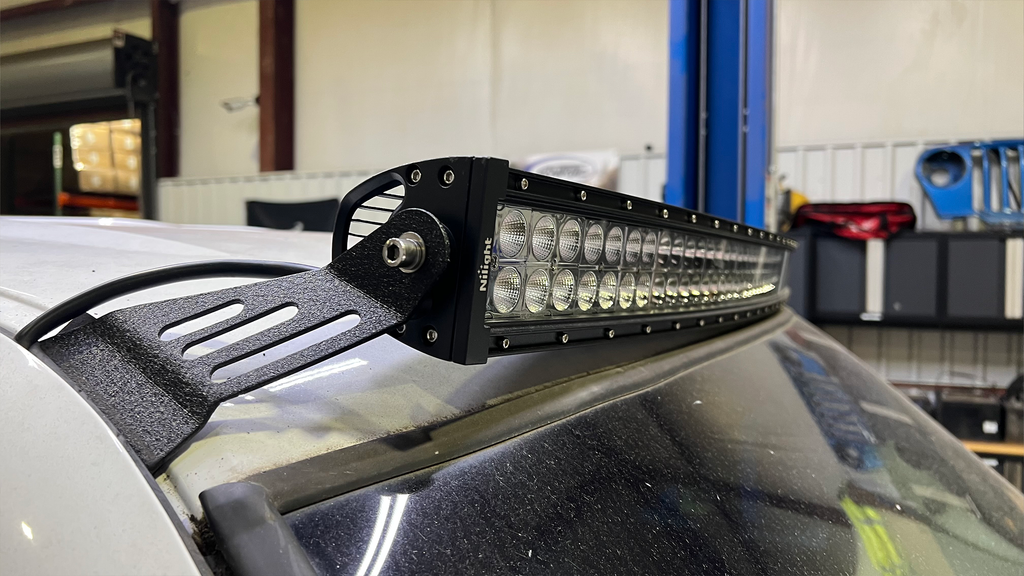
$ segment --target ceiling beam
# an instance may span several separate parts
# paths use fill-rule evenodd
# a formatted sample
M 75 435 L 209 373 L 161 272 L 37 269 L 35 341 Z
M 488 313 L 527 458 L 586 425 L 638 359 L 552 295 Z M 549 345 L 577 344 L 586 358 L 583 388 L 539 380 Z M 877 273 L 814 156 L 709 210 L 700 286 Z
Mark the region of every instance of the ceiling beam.
M 294 166 L 294 54 L 295 0 L 260 0 L 259 24 L 260 92 L 259 100 L 260 112 L 260 171 L 292 170 Z
M 113 0 L 45 0 L 41 1 L 14 6 L 0 11 L 0 22 L 6 22 L 17 19 L 61 11 L 66 9 L 105 2 L 109 2 Z

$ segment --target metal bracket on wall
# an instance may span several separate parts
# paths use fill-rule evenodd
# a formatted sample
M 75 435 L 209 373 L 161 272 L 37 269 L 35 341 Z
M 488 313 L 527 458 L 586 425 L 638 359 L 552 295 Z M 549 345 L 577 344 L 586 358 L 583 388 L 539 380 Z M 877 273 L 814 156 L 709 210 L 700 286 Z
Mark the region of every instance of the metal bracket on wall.
M 149 469 L 154 470 L 205 425 L 220 402 L 245 393 L 352 348 L 404 323 L 448 265 L 450 248 L 447 232 L 433 215 L 423 210 L 409 209 L 398 212 L 371 235 L 321 269 L 257 283 L 118 310 L 39 342 L 40 349 L 82 392 L 104 414 Z M 237 305 L 243 308 L 233 316 L 176 338 L 167 338 L 176 327 Z M 231 336 L 280 311 L 294 312 L 291 318 L 230 343 Z M 340 320 L 355 318 L 355 325 L 319 341 L 305 342 L 301 339 Z M 411 233 L 419 245 L 397 247 L 397 237 L 409 238 Z M 217 377 L 227 371 L 235 374 Z

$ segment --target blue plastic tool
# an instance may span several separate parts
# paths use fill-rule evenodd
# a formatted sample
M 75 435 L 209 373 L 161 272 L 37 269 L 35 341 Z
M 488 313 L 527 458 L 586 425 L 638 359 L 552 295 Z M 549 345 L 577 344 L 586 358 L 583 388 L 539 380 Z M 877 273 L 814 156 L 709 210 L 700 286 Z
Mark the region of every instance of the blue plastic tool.
M 943 219 L 950 219 L 976 216 L 988 224 L 1017 227 L 1024 226 L 1024 213 L 1021 200 L 1021 183 L 1024 172 L 1024 140 L 1008 140 L 986 143 L 974 143 L 935 148 L 925 151 L 919 158 L 915 169 L 916 177 L 929 197 L 939 217 Z M 992 173 L 998 169 L 998 176 Z

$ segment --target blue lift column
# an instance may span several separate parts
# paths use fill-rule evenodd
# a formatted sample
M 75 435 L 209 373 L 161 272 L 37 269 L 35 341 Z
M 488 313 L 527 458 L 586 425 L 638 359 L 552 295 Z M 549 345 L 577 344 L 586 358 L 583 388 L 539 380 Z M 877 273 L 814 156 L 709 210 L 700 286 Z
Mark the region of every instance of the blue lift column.
M 668 203 L 696 209 L 763 228 L 765 194 L 771 150 L 771 84 L 773 0 L 670 0 L 670 45 L 668 162 L 665 198 Z

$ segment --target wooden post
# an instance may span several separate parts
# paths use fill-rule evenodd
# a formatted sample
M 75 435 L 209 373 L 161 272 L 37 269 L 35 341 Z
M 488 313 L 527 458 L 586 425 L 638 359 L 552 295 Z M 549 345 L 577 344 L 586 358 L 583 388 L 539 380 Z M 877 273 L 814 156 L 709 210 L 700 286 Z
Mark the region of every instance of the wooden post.
M 294 166 L 294 54 L 295 0 L 260 0 L 259 28 L 260 52 L 260 171 L 292 170 Z
M 152 38 L 157 50 L 158 80 L 158 97 L 156 115 L 156 133 L 157 177 L 176 177 L 179 173 L 179 137 L 180 133 L 179 110 L 179 17 L 178 2 L 170 0 L 151 0 Z

